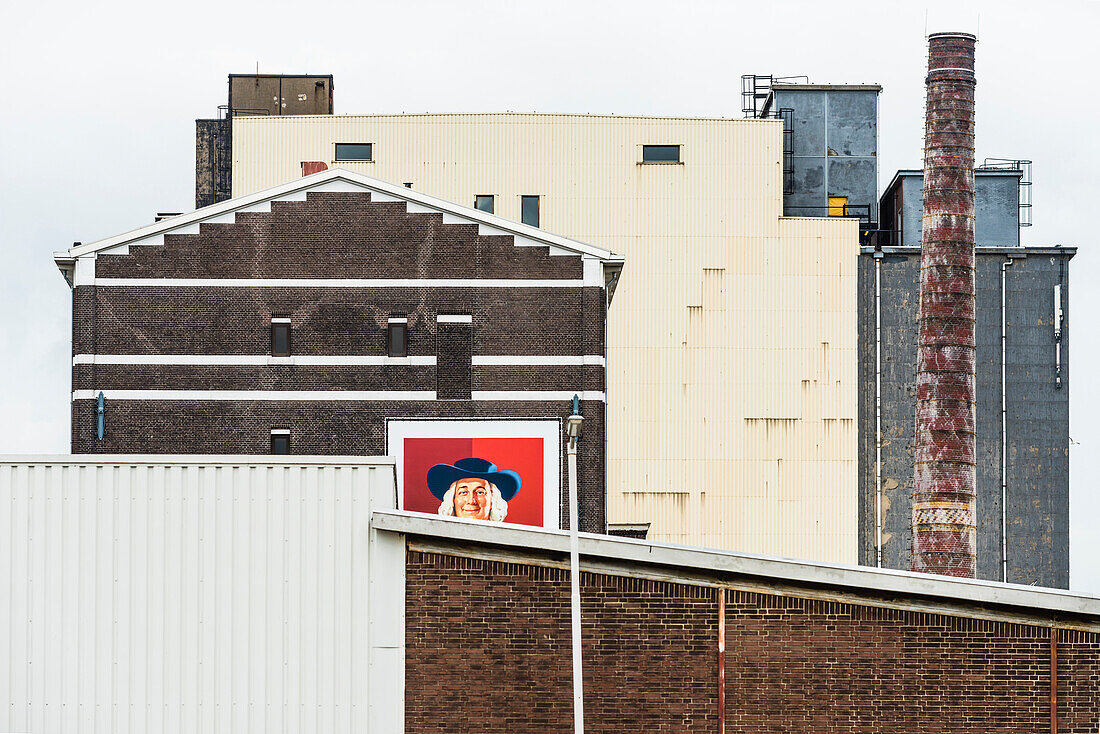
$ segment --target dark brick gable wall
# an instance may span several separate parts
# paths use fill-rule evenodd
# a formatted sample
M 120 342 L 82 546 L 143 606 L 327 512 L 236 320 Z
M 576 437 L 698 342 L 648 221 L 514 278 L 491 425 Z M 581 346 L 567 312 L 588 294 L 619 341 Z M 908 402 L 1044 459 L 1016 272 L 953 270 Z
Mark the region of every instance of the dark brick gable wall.
M 726 732 L 1050 732 L 1050 631 L 1049 627 L 797 597 L 788 588 L 783 595 L 728 589 L 726 593 Z M 525 732 L 570 731 L 572 713 L 568 570 L 559 568 L 410 549 L 406 569 L 406 732 Z M 717 588 L 582 572 L 582 612 L 586 732 L 713 732 L 717 730 Z M 1100 633 L 1057 629 L 1058 732 L 1095 732 L 1100 726 Z
M 514 246 L 512 236 L 479 235 L 476 224 L 444 224 L 442 214 L 407 214 L 403 203 L 373 202 L 367 193 L 310 192 L 305 201 L 272 202 L 271 211 L 238 213 L 235 223 L 200 225 L 199 234 L 166 236 L 164 245 L 131 246 L 127 254 L 98 254 L 96 278 L 540 279 L 576 281 L 568 287 L 293 287 L 78 285 L 73 291 L 73 354 L 269 355 L 271 316 L 291 317 L 293 356 L 387 356 L 386 327 L 391 315 L 408 317 L 408 355 L 438 357 L 443 332 L 456 325 L 437 323 L 438 314 L 470 314 L 469 349 L 473 355 L 604 356 L 605 293 L 601 286 L 582 286 L 583 268 L 580 256 L 550 255 L 547 246 Z M 97 439 L 94 400 L 75 400 L 72 407 L 73 453 L 268 453 L 272 427 L 290 427 L 292 454 L 384 455 L 387 418 L 563 418 L 571 411 L 568 401 L 494 401 L 462 399 L 430 401 L 214 401 L 108 400 L 105 439 Z M 392 363 L 358 366 L 281 365 L 74 365 L 73 390 L 341 390 L 436 391 L 439 366 Z M 470 391 L 604 391 L 603 366 L 579 365 L 472 365 L 444 381 L 453 396 L 468 397 Z M 579 453 L 582 529 L 602 533 L 605 527 L 603 402 L 584 400 L 585 432 Z

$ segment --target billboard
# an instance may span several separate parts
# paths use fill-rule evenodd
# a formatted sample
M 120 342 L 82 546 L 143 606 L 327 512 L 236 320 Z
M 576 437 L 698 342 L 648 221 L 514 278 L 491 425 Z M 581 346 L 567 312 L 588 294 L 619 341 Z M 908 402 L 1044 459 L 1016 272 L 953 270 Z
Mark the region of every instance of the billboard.
M 559 420 L 402 420 L 392 419 L 387 422 L 387 453 L 397 459 L 398 502 L 401 509 L 479 520 L 559 528 L 561 427 Z

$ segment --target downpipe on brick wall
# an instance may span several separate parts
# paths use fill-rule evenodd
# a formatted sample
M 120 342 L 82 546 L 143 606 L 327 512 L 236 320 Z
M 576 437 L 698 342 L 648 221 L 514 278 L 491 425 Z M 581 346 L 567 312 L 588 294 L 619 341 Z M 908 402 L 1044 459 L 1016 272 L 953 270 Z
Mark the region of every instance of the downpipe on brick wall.
M 875 546 L 877 567 L 883 567 L 883 554 L 882 541 L 883 529 L 882 506 L 882 466 L 881 393 L 881 266 L 883 254 L 880 250 L 873 254 L 875 265 L 875 438 L 875 481 L 876 485 L 875 504 L 876 533 Z

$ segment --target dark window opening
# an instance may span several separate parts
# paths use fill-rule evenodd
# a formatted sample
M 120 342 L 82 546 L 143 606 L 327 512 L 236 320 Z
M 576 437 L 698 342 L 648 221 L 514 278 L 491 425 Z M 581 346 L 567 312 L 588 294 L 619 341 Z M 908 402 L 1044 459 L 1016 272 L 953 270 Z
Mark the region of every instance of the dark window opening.
M 387 352 L 389 357 L 403 357 L 407 356 L 408 339 L 408 325 L 406 319 L 402 318 L 400 319 L 391 319 L 388 324 L 387 333 Z
M 488 213 L 494 213 L 494 195 L 477 195 L 475 198 L 475 208 Z
M 274 317 L 271 323 L 271 356 L 290 356 L 291 352 L 291 324 L 289 318 L 284 318 Z
M 539 196 L 529 195 L 525 195 L 521 197 L 521 222 L 526 225 L 534 227 L 539 227 Z
M 271 434 L 271 449 L 270 453 L 273 455 L 286 455 L 290 454 L 290 432 L 286 429 L 274 429 Z
M 335 161 L 372 161 L 372 143 L 336 143 Z
M 676 163 L 680 162 L 680 145 L 643 145 L 643 149 L 642 162 L 651 163 Z

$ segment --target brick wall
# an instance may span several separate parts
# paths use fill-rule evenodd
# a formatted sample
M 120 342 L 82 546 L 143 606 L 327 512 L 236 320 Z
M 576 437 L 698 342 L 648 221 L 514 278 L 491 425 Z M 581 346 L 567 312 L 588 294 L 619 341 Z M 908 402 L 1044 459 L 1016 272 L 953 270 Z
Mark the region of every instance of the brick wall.
M 540 279 L 574 281 L 566 287 L 334 287 L 79 285 L 73 291 L 73 353 L 107 355 L 269 355 L 271 316 L 291 317 L 293 356 L 386 357 L 388 318 L 398 315 L 408 318 L 408 355 L 436 357 L 437 365 L 391 363 L 350 366 L 316 366 L 299 364 L 203 365 L 78 364 L 73 369 L 73 390 L 288 390 L 436 391 L 441 384 L 454 399 L 431 401 L 332 401 L 108 400 L 105 439 L 96 438 L 95 402 L 85 398 L 72 404 L 73 453 L 268 453 L 271 427 L 290 427 L 292 454 L 385 454 L 385 420 L 392 418 L 564 418 L 570 411 L 568 400 L 469 400 L 470 391 L 604 391 L 604 369 L 596 365 L 470 365 L 470 355 L 604 356 L 604 288 L 578 284 L 584 273 L 581 256 L 550 255 L 547 247 L 515 246 L 510 235 L 480 235 L 475 224 L 444 224 L 442 214 L 407 213 L 402 202 L 372 202 L 369 193 L 309 192 L 305 201 L 272 202 L 270 212 L 238 212 L 234 223 L 201 224 L 197 234 L 165 236 L 165 244 L 131 246 L 127 253 L 97 255 L 96 278 Z M 579 452 L 581 528 L 598 533 L 604 530 L 603 402 L 584 401 L 585 433 Z M 448 360 L 444 332 L 456 329 L 466 335 L 462 354 Z M 469 314 L 470 325 L 439 324 L 438 314 Z M 439 379 L 452 361 L 451 378 Z
M 801 598 L 788 591 L 782 596 L 750 591 L 726 590 L 726 732 L 1050 732 L 1050 628 L 1041 626 Z M 406 571 L 406 732 L 569 732 L 572 710 L 569 626 L 569 577 L 565 569 L 409 550 Z M 713 732 L 717 730 L 717 588 L 583 573 L 582 598 L 586 732 Z M 1095 732 L 1100 725 L 1100 633 L 1058 630 L 1058 732 Z

